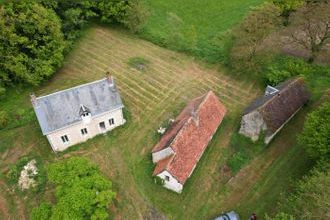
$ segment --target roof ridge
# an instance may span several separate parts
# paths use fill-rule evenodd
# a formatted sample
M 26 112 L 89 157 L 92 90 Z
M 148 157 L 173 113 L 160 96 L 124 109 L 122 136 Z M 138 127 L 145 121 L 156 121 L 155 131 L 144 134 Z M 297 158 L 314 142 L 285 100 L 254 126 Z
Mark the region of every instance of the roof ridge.
M 102 81 L 106 81 L 107 79 L 108 78 L 104 78 L 99 80 L 98 80 L 83 84 L 82 84 L 72 87 L 58 91 L 56 91 L 56 92 L 41 96 L 37 97 L 36 96 L 36 100 L 40 99 L 53 95 L 57 94 L 70 90 L 75 89 L 89 85 L 91 85 L 95 83 L 101 82 Z
M 291 85 L 297 82 L 297 81 L 303 79 L 300 77 L 296 77 L 298 78 L 292 79 L 292 81 L 288 83 L 288 85 L 283 88 L 284 89 L 278 91 L 278 93 L 281 92 L 288 90 Z M 275 99 L 275 97 L 277 97 L 276 93 L 277 94 L 276 92 L 272 97 L 256 109 L 260 109 L 262 108 L 267 104 Z
M 168 145 L 169 147 L 175 142 L 179 135 L 183 132 L 184 128 L 188 126 L 189 123 L 193 118 L 194 117 L 190 114 L 186 121 L 184 123 L 179 130 L 173 139 Z M 207 97 L 208 97 L 210 93 L 210 90 L 208 93 L 198 97 L 191 101 L 189 104 L 195 102 L 193 101 L 203 97 L 202 103 L 201 101 L 200 104 L 199 104 L 196 112 L 199 112 L 200 108 L 200 107 L 204 102 L 205 104 L 206 98 Z M 175 152 L 173 148 L 171 149 Z

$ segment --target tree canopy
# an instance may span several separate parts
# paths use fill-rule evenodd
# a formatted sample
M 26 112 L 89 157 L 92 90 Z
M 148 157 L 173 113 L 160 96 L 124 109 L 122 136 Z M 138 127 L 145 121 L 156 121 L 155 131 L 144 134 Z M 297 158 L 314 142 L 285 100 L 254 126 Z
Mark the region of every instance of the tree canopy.
M 43 203 L 32 212 L 31 219 L 43 219 L 39 216 L 47 216 L 47 219 L 108 219 L 108 213 L 107 208 L 116 195 L 112 190 L 112 183 L 101 174 L 98 168 L 87 159 L 78 157 L 73 157 L 50 165 L 48 171 L 48 176 L 51 183 L 55 184 L 56 188 L 55 194 L 57 202 L 51 209 L 50 212 L 47 205 Z
M 232 47 L 230 51 L 230 59 L 234 66 L 238 63 L 242 66 L 243 69 L 248 69 L 253 62 L 256 55 L 257 49 L 258 47 L 269 34 L 281 26 L 282 22 L 281 13 L 280 9 L 272 3 L 268 2 L 260 6 L 253 8 L 249 14 L 245 18 L 242 23 L 235 28 L 233 32 L 234 39 Z
M 329 137 L 330 131 L 330 102 L 326 102 L 316 110 L 308 115 L 304 124 L 303 132 L 300 135 L 298 139 L 301 145 L 304 146 L 308 154 L 312 157 L 318 159 L 324 159 L 329 158 L 330 154 L 330 135 Z
M 326 46 L 330 41 L 330 1 L 326 0 L 320 0 L 318 1 L 311 1 L 298 9 L 296 13 L 292 17 L 292 23 L 289 27 L 288 32 L 289 32 L 290 40 L 288 43 L 297 45 L 305 49 L 309 52 L 309 61 L 312 63 L 319 54 Z
M 82 28 L 89 22 L 93 20 L 108 23 L 116 23 L 121 24 L 134 31 L 138 30 L 146 15 L 141 3 L 136 0 L 29 0 L 22 0 L 20 1 L 5 1 L 0 7 L 0 98 L 5 92 L 5 87 L 15 83 L 25 83 L 33 85 L 38 85 L 45 79 L 51 76 L 62 64 L 64 54 L 80 35 Z
M 49 77 L 62 64 L 63 58 L 63 51 L 65 47 L 65 43 L 61 29 L 61 21 L 54 12 L 33 1 L 24 0 L 13 2 L 6 2 L 0 9 L 0 79 L 3 85 L 7 85 L 13 82 L 22 82 L 37 85 L 45 78 Z

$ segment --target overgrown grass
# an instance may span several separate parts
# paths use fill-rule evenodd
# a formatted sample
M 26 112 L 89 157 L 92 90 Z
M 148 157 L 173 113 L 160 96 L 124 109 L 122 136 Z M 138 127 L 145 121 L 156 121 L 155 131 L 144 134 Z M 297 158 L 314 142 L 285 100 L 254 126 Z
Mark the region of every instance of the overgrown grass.
M 242 20 L 251 7 L 261 4 L 265 0 L 247 0 L 243 1 L 239 0 L 209 0 L 206 2 L 202 0 L 170 0 L 166 1 L 160 0 L 143 0 L 150 10 L 151 14 L 144 28 L 141 33 L 141 36 L 148 40 L 160 45 L 165 46 L 171 49 L 187 52 L 197 57 L 213 62 L 217 62 L 224 59 L 224 46 L 227 35 L 227 31 Z
M 263 135 L 261 135 L 257 142 L 252 142 L 251 139 L 239 134 L 239 133 L 235 132 L 231 138 L 230 145 L 230 147 L 235 150 L 234 151 L 233 155 L 229 158 L 228 163 L 228 164 L 231 169 L 233 174 L 235 175 L 244 165 L 248 164 L 249 161 L 259 154 L 265 149 L 265 145 L 263 142 Z

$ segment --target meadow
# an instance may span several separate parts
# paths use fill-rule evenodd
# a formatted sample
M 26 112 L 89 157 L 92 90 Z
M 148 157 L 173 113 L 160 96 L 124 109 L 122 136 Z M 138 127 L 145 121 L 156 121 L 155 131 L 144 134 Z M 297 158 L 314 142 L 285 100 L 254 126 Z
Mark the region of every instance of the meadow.
M 24 156 L 36 156 L 44 161 L 45 166 L 51 162 L 75 155 L 89 158 L 100 167 L 101 171 L 112 180 L 117 196 L 110 208 L 113 219 L 149 219 L 164 216 L 170 219 L 210 219 L 225 211 L 236 210 L 244 220 L 253 212 L 257 212 L 262 217 L 264 213 L 276 211 L 273 206 L 290 190 L 291 181 L 300 177 L 310 167 L 305 153 L 295 143 L 295 136 L 302 127 L 303 118 L 307 110 L 300 112 L 289 125 L 285 127 L 273 143 L 260 153 L 246 166 L 234 176 L 225 164 L 234 151 L 229 145 L 232 134 L 237 131 L 241 112 L 253 99 L 263 93 L 256 82 L 227 74 L 225 69 L 215 65 L 207 65 L 186 55 L 165 49 L 143 40 L 122 30 L 110 29 L 98 25 L 87 30 L 84 37 L 78 42 L 75 48 L 66 59 L 63 67 L 46 83 L 40 87 L 14 89 L 0 104 L 0 109 L 5 109 L 15 115 L 17 111 L 32 112 L 29 95 L 33 91 L 39 96 L 102 78 L 108 70 L 115 78 L 125 105 L 125 115 L 127 122 L 124 126 L 116 129 L 105 136 L 99 136 L 85 143 L 76 146 L 67 152 L 58 154 L 53 153 L 45 137 L 42 136 L 39 126 L 34 116 L 28 117 L 23 123 L 17 124 L 14 119 L 7 128 L 0 131 L 0 170 L 2 174 L 0 180 L 0 215 L 4 218 L 27 218 L 31 208 L 44 199 L 54 201 L 52 185 L 47 185 L 45 191 L 31 196 L 14 191 L 6 182 L 6 173 L 11 165 Z M 167 120 L 175 117 L 190 99 L 205 93 L 212 89 L 229 110 L 224 121 L 214 137 L 191 178 L 186 184 L 182 194 L 178 195 L 155 184 L 151 176 L 153 168 L 150 151 L 159 138 L 156 134 L 157 128 Z M 144 68 L 140 70 L 134 67 L 134 62 L 143 60 Z
M 229 1 L 225 0 L 209 0 L 206 2 L 202 0 L 184 0 L 180 1 L 172 0 L 165 1 L 159 0 L 143 0 L 149 11 L 149 16 L 145 25 L 141 32 L 142 37 L 154 43 L 176 50 L 188 52 L 197 57 L 213 62 L 217 62 L 223 59 L 225 54 L 225 46 L 228 31 L 242 20 L 250 8 L 261 4 L 265 0 L 233 0 Z

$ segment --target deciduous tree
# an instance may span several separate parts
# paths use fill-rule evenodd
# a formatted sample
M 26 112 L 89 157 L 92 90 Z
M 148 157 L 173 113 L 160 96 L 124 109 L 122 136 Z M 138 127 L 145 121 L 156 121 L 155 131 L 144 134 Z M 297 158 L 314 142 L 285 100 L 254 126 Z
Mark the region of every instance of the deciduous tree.
M 12 2 L 10 1 L 5 2 L 0 8 L 0 76 L 1 84 L 8 84 L 12 82 L 25 82 L 33 85 L 37 85 L 44 79 L 52 75 L 58 67 L 62 64 L 63 58 L 63 51 L 65 44 L 61 30 L 61 22 L 53 11 L 45 8 L 41 5 L 33 1 L 24 0 Z
M 274 31 L 281 26 L 281 10 L 272 3 L 266 3 L 253 9 L 238 27 L 234 29 L 233 33 L 234 39 L 233 46 L 230 52 L 231 62 L 233 66 L 242 66 L 246 69 L 253 63 L 258 47 L 269 34 Z
M 110 181 L 100 174 L 98 168 L 85 158 L 75 157 L 49 165 L 50 166 L 48 172 L 49 180 L 56 186 L 56 190 L 55 194 L 57 202 L 52 208 L 50 216 L 50 219 L 108 219 L 108 212 L 107 208 L 115 196 L 115 194 L 112 190 L 112 184 Z
M 310 55 L 308 60 L 312 63 L 323 48 L 330 42 L 330 1 L 311 1 L 303 7 L 302 7 L 294 14 L 292 23 L 290 26 L 289 31 L 290 41 L 287 43 L 293 43 L 298 45 L 309 51 Z

